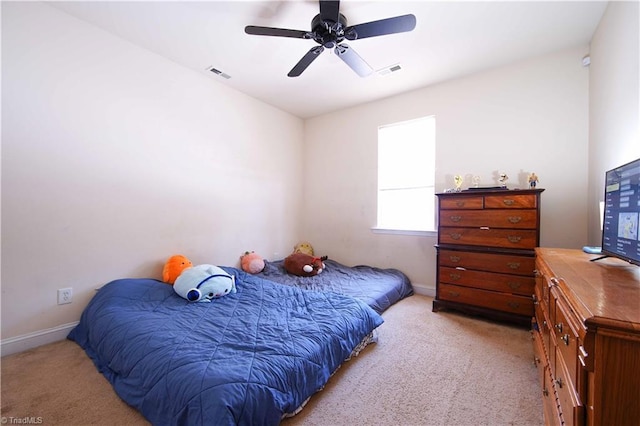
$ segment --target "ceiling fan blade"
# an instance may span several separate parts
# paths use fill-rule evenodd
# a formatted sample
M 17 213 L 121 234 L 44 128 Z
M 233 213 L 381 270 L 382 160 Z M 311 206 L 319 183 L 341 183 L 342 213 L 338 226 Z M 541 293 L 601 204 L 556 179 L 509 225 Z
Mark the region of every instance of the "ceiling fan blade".
M 355 25 L 345 29 L 345 38 L 349 40 L 361 39 L 366 38 L 390 34 L 412 31 L 416 25 L 416 17 L 412 14 L 399 16 Z
M 320 16 L 323 21 L 331 21 L 335 23 L 339 22 L 339 9 L 340 1 L 329 1 L 319 0 L 320 8 Z
M 276 28 L 256 26 L 245 26 L 245 33 L 252 35 L 271 36 L 285 37 L 296 38 L 310 38 L 307 31 L 287 29 Z
M 316 46 L 309 50 L 295 66 L 291 70 L 288 74 L 289 77 L 298 77 L 324 50 L 324 46 Z
M 352 48 L 345 44 L 341 44 L 335 47 L 335 51 L 336 55 L 341 59 L 354 71 L 361 77 L 365 77 L 371 74 L 373 70 L 368 63 L 357 54 Z

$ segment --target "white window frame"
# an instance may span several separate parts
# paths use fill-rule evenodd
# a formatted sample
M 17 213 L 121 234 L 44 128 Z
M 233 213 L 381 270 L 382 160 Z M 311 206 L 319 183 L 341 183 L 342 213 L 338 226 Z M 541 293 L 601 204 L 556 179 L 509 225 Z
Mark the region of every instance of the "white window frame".
M 371 229 L 375 233 L 385 233 L 411 235 L 436 235 L 435 207 L 435 146 L 436 122 L 434 115 L 378 127 L 378 181 L 376 226 Z M 405 151 L 394 150 L 396 145 L 404 145 Z M 409 213 L 401 220 L 398 214 Z M 419 202 L 406 200 L 412 197 Z M 393 212 L 396 205 L 400 208 Z

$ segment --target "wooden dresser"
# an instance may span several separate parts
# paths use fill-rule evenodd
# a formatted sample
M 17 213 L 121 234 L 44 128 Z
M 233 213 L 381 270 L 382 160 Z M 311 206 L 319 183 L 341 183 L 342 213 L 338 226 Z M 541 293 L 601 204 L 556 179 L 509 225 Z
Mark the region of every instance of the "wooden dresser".
M 525 190 L 472 190 L 439 194 L 437 261 L 436 294 L 433 304 L 433 312 L 443 309 L 454 309 L 471 314 L 487 316 L 497 320 L 513 322 L 528 326 L 534 311 L 532 296 L 534 287 L 535 249 L 539 244 L 540 196 L 543 189 Z
M 538 248 L 536 262 L 535 311 L 532 330 L 535 362 L 539 371 L 545 420 L 547 425 L 640 425 L 640 268 L 614 258 L 607 258 L 591 262 L 596 257 L 577 250 Z

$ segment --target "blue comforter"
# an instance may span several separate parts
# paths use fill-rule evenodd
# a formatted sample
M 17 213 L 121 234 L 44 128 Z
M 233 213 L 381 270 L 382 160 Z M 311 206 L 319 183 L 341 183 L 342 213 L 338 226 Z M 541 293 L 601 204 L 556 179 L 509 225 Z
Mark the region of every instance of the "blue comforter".
M 176 295 L 171 286 L 152 279 L 125 279 L 113 281 L 100 289 L 83 312 L 80 322 L 69 334 L 69 339 L 76 341 L 93 360 L 100 372 L 109 380 L 120 397 L 138 410 L 154 425 L 275 425 L 287 414 L 295 413 L 311 395 L 322 388 L 333 373 L 383 320 L 365 303 L 353 298 L 332 293 L 311 292 L 278 284 L 243 272 L 234 268 L 223 268 L 237 277 L 237 292 L 207 303 L 190 303 Z
M 311 277 L 303 277 L 289 274 L 284 267 L 284 260 L 272 261 L 265 261 L 265 269 L 258 275 L 272 281 L 308 290 L 328 292 L 329 291 L 354 297 L 366 303 L 379 313 L 383 312 L 392 305 L 404 298 L 414 294 L 412 285 L 407 275 L 396 269 L 383 269 L 365 265 L 349 267 L 331 259 L 324 260 L 326 267 L 321 274 Z

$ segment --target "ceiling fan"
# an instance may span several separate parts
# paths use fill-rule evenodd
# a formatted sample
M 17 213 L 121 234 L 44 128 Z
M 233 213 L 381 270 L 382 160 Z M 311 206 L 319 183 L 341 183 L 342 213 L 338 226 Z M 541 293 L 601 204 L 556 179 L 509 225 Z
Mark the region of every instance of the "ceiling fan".
M 319 0 L 320 13 L 314 17 L 311 23 L 311 31 L 307 31 L 257 26 L 245 26 L 246 34 L 255 35 L 283 37 L 307 39 L 312 39 L 319 44 L 308 51 L 287 75 L 291 77 L 296 77 L 301 75 L 305 70 L 324 50 L 334 48 L 335 54 L 362 78 L 370 74 L 374 71 L 352 48 L 343 42 L 345 39 L 351 41 L 366 38 L 411 31 L 415 28 L 416 19 L 414 15 L 410 14 L 368 22 L 347 27 L 347 18 L 339 12 L 340 1 L 329 1 Z

